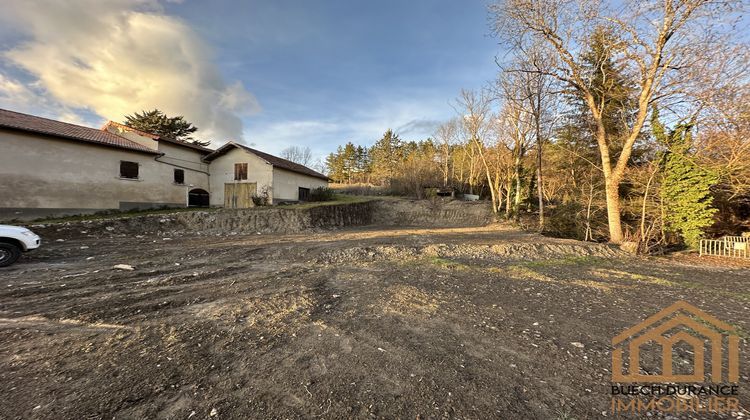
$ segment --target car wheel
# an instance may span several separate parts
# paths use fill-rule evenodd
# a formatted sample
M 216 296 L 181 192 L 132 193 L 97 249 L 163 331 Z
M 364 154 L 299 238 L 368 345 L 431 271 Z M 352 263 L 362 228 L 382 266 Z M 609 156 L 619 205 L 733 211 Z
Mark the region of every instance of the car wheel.
M 17 261 L 21 254 L 21 249 L 17 246 L 13 244 L 5 243 L 0 242 L 0 267 L 8 266 L 12 264 Z

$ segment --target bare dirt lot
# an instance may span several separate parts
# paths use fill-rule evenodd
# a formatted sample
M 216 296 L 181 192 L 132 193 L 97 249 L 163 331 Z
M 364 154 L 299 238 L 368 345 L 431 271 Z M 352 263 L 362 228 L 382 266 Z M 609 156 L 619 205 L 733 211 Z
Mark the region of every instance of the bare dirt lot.
M 495 225 L 481 228 L 387 228 L 361 227 L 318 233 L 178 237 L 114 235 L 45 237 L 44 247 L 0 274 L 0 418 L 346 418 L 520 418 L 557 419 L 609 417 L 611 339 L 618 333 L 682 298 L 745 332 L 750 330 L 750 268 L 697 265 L 693 259 L 670 260 L 629 257 L 609 246 L 546 238 Z M 740 402 L 748 408 L 749 352 L 741 348 Z M 114 264 L 131 264 L 134 271 L 114 270 Z

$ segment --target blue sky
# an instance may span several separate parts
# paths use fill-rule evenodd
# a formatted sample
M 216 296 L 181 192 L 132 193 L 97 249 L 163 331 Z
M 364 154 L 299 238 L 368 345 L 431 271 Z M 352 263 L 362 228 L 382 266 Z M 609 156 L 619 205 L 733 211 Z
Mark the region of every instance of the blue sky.
M 190 117 L 217 146 L 233 137 L 274 154 L 291 145 L 310 146 L 319 158 L 346 141 L 370 145 L 388 128 L 396 129 L 406 140 L 429 137 L 436 123 L 454 116 L 449 103 L 462 88 L 477 89 L 496 76 L 494 57 L 502 51 L 495 38 L 490 37 L 485 0 L 341 1 L 200 1 L 164 2 L 141 0 L 137 3 L 113 0 L 104 8 L 92 0 L 64 0 L 56 11 L 41 2 L 12 0 L 9 15 L 15 15 L 0 32 L 1 65 L 0 106 L 95 125 L 107 119 L 121 119 L 121 115 L 104 115 L 151 106 Z M 84 9 L 88 15 L 75 16 Z

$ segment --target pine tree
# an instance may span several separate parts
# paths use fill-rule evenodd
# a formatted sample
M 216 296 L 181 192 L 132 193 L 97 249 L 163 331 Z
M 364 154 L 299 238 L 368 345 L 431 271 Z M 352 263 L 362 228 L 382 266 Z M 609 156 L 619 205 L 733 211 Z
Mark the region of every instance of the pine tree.
M 342 147 L 338 145 L 337 151 L 328 155 L 326 159 L 326 165 L 329 177 L 336 182 L 340 183 L 345 181 L 346 179 L 343 151 Z
M 371 148 L 369 153 L 371 161 L 371 168 L 373 180 L 378 183 L 383 184 L 394 176 L 398 163 L 402 161 L 402 140 L 389 128 L 384 134 L 382 138 L 375 143 Z
M 680 235 L 689 247 L 694 248 L 698 246 L 705 229 L 714 223 L 713 216 L 718 210 L 712 207 L 713 197 L 710 190 L 718 181 L 718 176 L 714 173 L 697 164 L 691 151 L 692 145 L 692 133 L 693 123 L 681 123 L 667 133 L 664 127 L 659 120 L 656 108 L 652 117 L 652 131 L 655 138 L 667 148 L 662 159 L 663 164 L 662 199 L 669 210 L 666 214 L 666 222 L 670 230 Z
M 141 111 L 141 113 L 136 112 L 132 115 L 126 115 L 124 124 L 132 128 L 157 135 L 163 137 L 186 142 L 203 146 L 209 145 L 211 141 L 204 141 L 196 140 L 190 136 L 198 130 L 193 124 L 185 120 L 183 116 L 169 117 L 165 115 L 162 111 L 156 109 L 149 111 Z

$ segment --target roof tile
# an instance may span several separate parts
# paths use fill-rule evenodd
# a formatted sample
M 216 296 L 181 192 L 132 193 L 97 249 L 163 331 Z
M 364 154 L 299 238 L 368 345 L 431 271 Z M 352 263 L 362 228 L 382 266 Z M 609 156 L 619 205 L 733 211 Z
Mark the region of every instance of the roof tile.
M 35 133 L 44 134 L 74 140 L 97 144 L 124 149 L 155 154 L 159 154 L 159 152 L 125 138 L 104 130 L 86 127 L 2 109 L 0 109 L 0 127 L 15 129 Z

